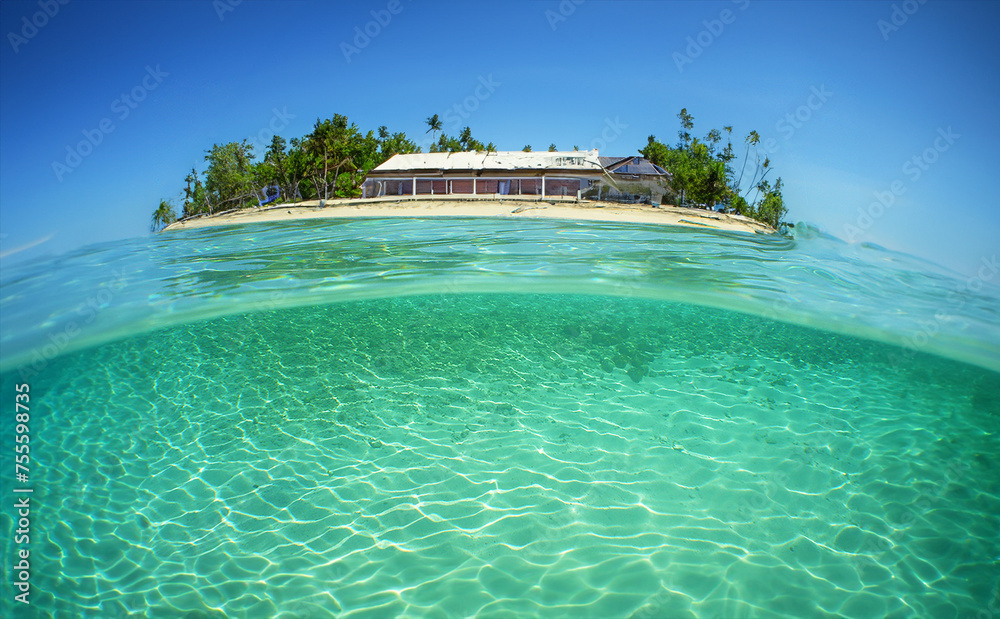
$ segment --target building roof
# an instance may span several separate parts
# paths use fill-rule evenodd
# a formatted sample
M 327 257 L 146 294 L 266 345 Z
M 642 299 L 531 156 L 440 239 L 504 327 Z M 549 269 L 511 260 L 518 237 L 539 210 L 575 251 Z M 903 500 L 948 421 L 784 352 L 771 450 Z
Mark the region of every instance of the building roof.
M 498 171 L 513 170 L 559 170 L 577 172 L 594 172 L 603 173 L 604 169 L 598 157 L 598 150 L 587 151 L 527 152 L 520 151 L 431 153 L 396 154 L 371 171 L 375 173 L 408 172 L 420 170 L 446 170 L 467 171 L 492 170 Z
M 602 166 L 610 172 L 614 174 L 655 175 L 663 175 L 670 176 L 670 173 L 646 159 L 642 157 L 635 156 L 617 157 L 605 157 L 601 156 L 599 160 Z M 638 163 L 634 163 L 637 159 Z
M 615 164 L 624 161 L 633 157 L 620 157 L 600 156 L 599 160 L 602 166 L 606 168 Z

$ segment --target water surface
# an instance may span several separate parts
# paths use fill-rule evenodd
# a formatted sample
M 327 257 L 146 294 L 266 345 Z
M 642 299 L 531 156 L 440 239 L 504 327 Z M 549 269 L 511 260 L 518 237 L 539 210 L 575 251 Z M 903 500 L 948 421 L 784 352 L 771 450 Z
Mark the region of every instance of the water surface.
M 810 229 L 788 238 L 603 223 L 438 219 L 290 223 L 188 231 L 82 250 L 47 263 L 4 269 L 2 393 L 12 401 L 15 383 L 29 382 L 33 398 L 33 608 L 39 616 L 352 616 L 833 617 L 979 617 L 1000 605 L 999 341 L 996 288 L 875 246 L 847 246 Z M 11 511 L 3 510 L 5 556 L 13 556 Z M 3 450 L 2 466 L 12 471 L 11 450 Z

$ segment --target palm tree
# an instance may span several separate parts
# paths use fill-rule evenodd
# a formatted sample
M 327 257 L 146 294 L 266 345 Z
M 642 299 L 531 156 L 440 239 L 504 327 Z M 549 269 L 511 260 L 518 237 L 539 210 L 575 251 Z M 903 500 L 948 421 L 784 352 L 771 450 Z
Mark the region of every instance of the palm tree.
M 556 152 L 557 150 L 556 145 L 553 143 L 551 143 L 548 148 L 548 152 Z
M 465 150 L 471 150 L 470 146 L 474 141 L 472 136 L 470 127 L 466 126 L 461 131 L 459 137 L 459 141 L 464 151 Z
M 741 170 L 740 176 L 736 184 L 737 190 L 739 190 L 747 161 L 750 146 L 755 146 L 760 142 L 760 137 L 757 131 L 752 130 L 745 139 L 747 146 L 743 166 Z
M 526 145 L 522 150 L 524 152 L 532 152 L 532 149 L 530 145 Z
M 432 141 L 436 140 L 436 132 L 442 129 L 442 124 L 437 114 L 435 114 L 425 120 L 429 128 L 426 132 L 432 132 Z
M 150 228 L 152 232 L 157 232 L 161 230 L 171 223 L 173 223 L 176 219 L 173 207 L 167 200 L 161 200 L 159 207 L 154 212 L 151 219 L 151 224 Z
M 184 189 L 184 193 L 185 197 L 183 205 L 183 212 L 187 213 L 190 209 L 194 195 L 195 184 L 197 180 L 197 173 L 194 167 L 191 172 L 184 178 L 186 185 Z
M 765 159 L 761 168 L 754 171 L 754 175 L 751 181 L 751 185 L 756 187 L 757 191 L 754 198 L 755 202 L 761 191 L 762 185 L 765 181 L 764 178 L 770 170 L 770 162 L 769 157 L 765 156 Z M 759 169 L 763 169 L 763 173 L 758 182 L 757 177 L 757 173 Z M 765 187 L 764 194 L 769 193 Z M 756 185 L 753 184 L 756 180 Z M 749 203 L 754 205 L 754 202 Z
M 484 148 L 485 152 L 483 162 L 485 162 L 490 153 L 496 153 L 497 149 L 494 143 L 490 141 Z

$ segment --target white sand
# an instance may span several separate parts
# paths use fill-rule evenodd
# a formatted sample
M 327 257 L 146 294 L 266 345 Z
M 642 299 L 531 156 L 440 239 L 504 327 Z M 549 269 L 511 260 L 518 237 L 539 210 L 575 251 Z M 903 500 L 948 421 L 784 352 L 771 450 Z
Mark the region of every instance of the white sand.
M 390 217 L 456 217 L 545 218 L 594 221 L 648 223 L 687 226 L 749 232 L 772 233 L 773 229 L 764 224 L 739 215 L 729 215 L 701 209 L 666 206 L 657 207 L 582 200 L 549 198 L 543 200 L 527 198 L 474 198 L 470 196 L 412 197 L 389 197 L 391 198 L 328 200 L 325 207 L 320 207 L 318 201 L 281 205 L 260 209 L 255 208 L 196 218 L 171 224 L 165 230 L 296 219 Z

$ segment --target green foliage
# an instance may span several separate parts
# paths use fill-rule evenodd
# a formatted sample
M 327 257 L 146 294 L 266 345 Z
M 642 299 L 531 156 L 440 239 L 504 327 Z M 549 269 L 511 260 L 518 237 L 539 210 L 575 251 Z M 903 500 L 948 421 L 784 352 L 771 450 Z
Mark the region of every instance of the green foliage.
M 682 108 L 677 117 L 681 122 L 681 128 L 678 132 L 680 140 L 677 149 L 685 149 L 690 146 L 691 138 L 690 132 L 693 128 L 693 117 L 687 112 L 686 108 Z
M 430 152 L 455 152 L 478 151 L 487 151 L 489 147 L 473 137 L 471 131 L 470 127 L 466 126 L 461 131 L 457 138 L 443 133 L 440 137 L 437 142 L 431 145 Z M 495 151 L 495 146 L 491 141 L 490 145 Z
M 432 132 L 432 139 L 436 138 L 436 132 L 442 130 L 442 124 L 437 114 L 435 114 L 425 120 L 426 124 L 430 127 L 426 132 Z
M 182 216 L 186 217 L 236 208 L 256 207 L 264 196 L 265 186 L 278 185 L 282 201 L 360 196 L 360 186 L 368 172 L 397 153 L 419 152 L 419 147 L 402 132 L 391 133 L 384 125 L 376 131 L 362 132 L 343 115 L 335 115 L 331 119 L 317 120 L 311 132 L 302 138 L 286 139 L 275 134 L 257 161 L 252 145 L 245 141 L 214 145 L 206 154 L 207 168 L 202 177 L 195 168 L 185 178 Z M 472 140 L 468 144 L 482 147 L 479 142 Z
M 730 205 L 733 210 L 739 215 L 748 216 L 752 216 L 752 211 L 750 206 L 743 196 L 737 195 L 732 198 Z
M 210 212 L 214 212 L 247 206 L 256 203 L 256 186 L 259 181 L 255 177 L 255 169 L 252 163 L 254 156 L 252 146 L 245 140 L 239 143 L 233 142 L 220 145 L 216 143 L 204 158 L 208 163 L 206 174 L 204 198 Z
M 189 217 L 204 212 L 208 209 L 205 197 L 205 189 L 196 170 L 194 167 L 185 179 L 186 185 L 184 189 L 184 199 L 182 211 L 182 217 Z
M 328 199 L 337 195 L 337 186 L 341 172 L 345 167 L 358 169 L 351 157 L 352 151 L 351 146 L 361 139 L 357 126 L 349 123 L 345 115 L 335 114 L 333 118 L 324 120 L 317 119 L 312 132 L 304 137 L 302 147 L 306 155 L 307 173 L 319 198 Z
M 712 205 L 718 202 L 726 203 L 737 213 L 755 218 L 777 228 L 787 212 L 782 199 L 780 178 L 773 188 L 765 179 L 771 169 L 769 157 L 762 160 L 758 150 L 760 136 L 757 131 L 751 131 L 745 138 L 745 153 L 739 176 L 735 174 L 732 164 L 736 157 L 731 138 L 733 126 L 724 126 L 721 130 L 711 129 L 703 140 L 693 135 L 694 119 L 684 108 L 677 116 L 681 123 L 678 145 L 671 147 L 658 141 L 650 134 L 646 147 L 638 151 L 653 163 L 669 171 L 673 176 L 671 189 L 680 196 L 680 204 L 690 203 Z M 746 186 L 743 181 L 753 149 L 752 176 Z M 750 190 L 755 190 L 752 200 L 748 200 Z
M 153 212 L 150 229 L 154 232 L 158 232 L 177 219 L 176 218 L 173 205 L 167 200 L 161 200 L 158 208 Z
M 207 168 L 202 177 L 195 168 L 185 178 L 182 217 L 231 209 L 258 206 L 266 186 L 277 185 L 283 201 L 360 196 L 360 186 L 368 172 L 396 154 L 420 152 L 420 148 L 402 132 L 391 133 L 386 126 L 364 133 L 344 115 L 336 114 L 330 119 L 317 119 L 311 132 L 302 138 L 285 139 L 275 135 L 265 149 L 260 160 L 256 160 L 253 146 L 246 141 L 214 145 L 205 156 Z M 752 130 L 745 139 L 744 159 L 737 177 L 732 166 L 736 158 L 731 138 L 732 126 L 710 130 L 702 140 L 693 135 L 694 119 L 684 108 L 677 116 L 681 124 L 678 144 L 672 147 L 658 141 L 652 134 L 640 154 L 673 174 L 671 186 L 666 188 L 664 197 L 680 203 L 712 204 L 723 201 L 737 213 L 753 217 L 777 227 L 787 213 L 781 193 L 781 178 L 772 186 L 764 179 L 770 171 L 770 160 L 758 154 L 759 134 Z M 457 137 L 437 133 L 443 126 L 437 114 L 425 119 L 429 129 L 437 138 L 430 146 L 430 152 L 497 151 L 493 141 L 485 145 L 473 137 L 470 126 L 463 127 Z M 153 215 L 153 227 L 158 230 L 173 220 L 173 207 L 164 201 Z M 754 159 L 748 184 L 743 183 L 753 149 Z M 745 186 L 754 191 L 753 200 L 741 189 Z M 531 145 L 524 145 L 523 152 L 532 152 Z M 550 144 L 548 151 L 556 151 L 556 144 Z
M 784 204 L 781 190 L 782 186 L 782 181 L 779 177 L 772 188 L 767 181 L 762 181 L 758 187 L 759 191 L 763 196 L 753 215 L 754 218 L 767 224 L 777 229 L 780 225 L 787 214 L 787 209 Z

